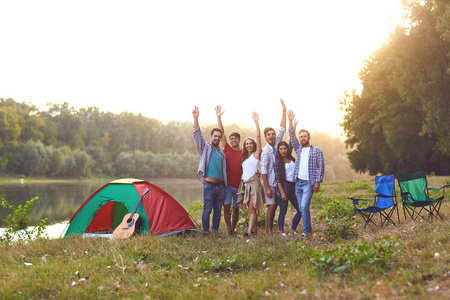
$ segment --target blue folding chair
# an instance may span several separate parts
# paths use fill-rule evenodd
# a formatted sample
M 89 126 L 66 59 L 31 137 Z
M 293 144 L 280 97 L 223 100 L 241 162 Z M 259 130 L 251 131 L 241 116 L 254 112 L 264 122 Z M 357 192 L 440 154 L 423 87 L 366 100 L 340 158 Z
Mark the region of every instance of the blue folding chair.
M 374 198 L 368 199 L 358 199 L 351 197 L 348 198 L 352 200 L 356 211 L 361 215 L 365 222 L 364 227 L 373 225 L 378 228 L 379 228 L 390 223 L 395 226 L 396 225 L 392 217 L 395 211 L 397 212 L 397 216 L 398 222 L 400 222 L 397 203 L 395 188 L 394 175 L 384 175 L 375 177 L 375 188 L 376 194 Z M 360 201 L 372 201 L 373 205 L 363 208 L 360 205 Z M 374 217 L 377 213 L 380 217 L 380 222 L 378 225 Z

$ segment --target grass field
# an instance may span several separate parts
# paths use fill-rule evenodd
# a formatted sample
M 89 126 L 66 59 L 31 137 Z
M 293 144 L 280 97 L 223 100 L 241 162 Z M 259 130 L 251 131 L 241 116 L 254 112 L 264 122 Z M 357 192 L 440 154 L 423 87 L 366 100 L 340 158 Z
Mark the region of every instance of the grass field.
M 205 236 L 198 234 L 162 237 L 139 236 L 126 240 L 85 239 L 78 237 L 51 240 L 40 238 L 29 243 L 17 242 L 10 245 L 0 245 L 0 259 L 2 267 L 0 271 L 0 298 L 38 299 L 42 298 L 67 299 L 111 299 L 240 299 L 244 298 L 315 299 L 356 299 L 360 298 L 403 299 L 448 299 L 450 294 L 449 242 L 450 224 L 449 192 L 440 210 L 444 220 L 422 221 L 405 221 L 400 204 L 401 222 L 397 227 L 390 226 L 377 230 L 363 229 L 359 215 L 352 219 L 351 233 L 347 239 L 336 237 L 331 240 L 326 233 L 328 220 L 317 220 L 314 216 L 320 215 L 331 201 L 342 204 L 348 196 L 373 196 L 374 181 L 353 182 L 331 182 L 322 184 L 322 191 L 313 197 L 312 204 L 313 230 L 316 235 L 307 239 L 282 238 L 278 235 L 266 236 L 263 231 L 254 238 L 246 239 L 242 237 L 246 226 L 239 227 L 236 237 L 228 236 L 222 219 L 220 234 Z M 440 186 L 450 183 L 450 177 L 429 177 L 429 186 Z M 196 201 L 189 210 L 200 225 L 201 203 Z M 294 211 L 289 210 L 285 225 L 289 225 Z

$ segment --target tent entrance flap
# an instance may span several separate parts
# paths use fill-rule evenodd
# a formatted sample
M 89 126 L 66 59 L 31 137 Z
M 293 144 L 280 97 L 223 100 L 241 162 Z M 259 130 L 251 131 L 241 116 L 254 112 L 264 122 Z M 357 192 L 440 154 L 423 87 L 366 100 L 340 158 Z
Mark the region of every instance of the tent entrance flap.
M 113 231 L 117 226 L 119 226 L 122 221 L 124 216 L 128 213 L 126 206 L 123 203 L 119 202 L 115 202 L 112 220 L 112 227 Z

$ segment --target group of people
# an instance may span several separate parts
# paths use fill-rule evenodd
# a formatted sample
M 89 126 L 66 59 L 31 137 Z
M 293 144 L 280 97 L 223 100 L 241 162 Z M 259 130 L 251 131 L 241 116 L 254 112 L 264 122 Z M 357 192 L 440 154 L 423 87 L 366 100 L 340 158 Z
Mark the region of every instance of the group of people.
M 262 214 L 267 206 L 265 232 L 269 235 L 273 235 L 273 224 L 277 208 L 280 207 L 278 218 L 279 233 L 283 236 L 300 234 L 296 231 L 299 223 L 303 219 L 303 231 L 301 235 L 312 235 L 310 204 L 314 192 L 319 191 L 325 168 L 322 150 L 310 144 L 310 134 L 306 129 L 301 129 L 297 138 L 295 130 L 298 122 L 292 110 L 286 111 L 285 101 L 281 100 L 282 112 L 280 127 L 277 134 L 272 127 L 264 128 L 265 147 L 262 148 L 258 114 L 253 112 L 252 117 L 255 124 L 256 132 L 255 138 L 249 137 L 245 139 L 241 149 L 240 142 L 241 138 L 239 133 L 232 131 L 227 140 L 222 122 L 223 111 L 220 106 L 215 107 L 219 127 L 212 129 L 209 143 L 204 139 L 198 122 L 199 114 L 199 108 L 194 106 L 193 114 L 194 122 L 193 135 L 196 147 L 200 156 L 200 160 L 197 176 L 203 184 L 203 200 L 202 223 L 203 231 L 205 235 L 218 232 L 221 218 L 222 205 L 224 209 L 224 218 L 229 235 L 234 235 L 239 216 L 239 209 L 249 213 L 249 225 L 244 237 L 249 237 L 258 234 L 258 215 Z M 284 229 L 284 223 L 289 201 L 297 212 L 293 218 L 290 232 L 286 233 Z M 282 141 L 286 131 L 287 118 L 289 122 L 289 143 Z M 210 216 L 212 212 L 212 224 L 210 232 Z M 292 155 L 292 151 L 296 152 L 297 160 Z

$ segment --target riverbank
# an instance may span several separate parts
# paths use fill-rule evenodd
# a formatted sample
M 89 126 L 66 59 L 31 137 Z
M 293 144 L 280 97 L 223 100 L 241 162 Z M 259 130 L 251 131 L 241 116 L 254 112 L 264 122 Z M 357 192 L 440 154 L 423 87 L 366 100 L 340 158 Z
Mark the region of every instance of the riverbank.
M 83 182 L 90 182 L 95 181 L 107 183 L 118 179 L 120 178 L 115 177 L 104 177 L 82 178 L 79 179 L 75 178 L 58 178 L 36 177 L 18 177 L 4 176 L 0 178 L 0 184 L 3 183 L 41 183 L 64 182 L 70 183 Z M 143 178 L 142 179 L 150 182 L 156 185 L 161 184 L 173 183 L 173 184 L 190 182 L 188 183 L 197 184 L 195 183 L 201 184 L 197 178 L 157 178 L 153 179 Z
M 404 220 L 400 209 L 401 223 L 396 226 L 384 227 L 376 231 L 364 229 L 359 215 L 354 218 L 354 235 L 349 239 L 330 241 L 325 237 L 326 221 L 313 220 L 314 236 L 307 239 L 283 238 L 278 235 L 268 236 L 261 231 L 257 236 L 249 239 L 242 237 L 246 226 L 239 226 L 235 237 L 228 237 L 223 219 L 218 234 L 207 236 L 195 234 L 162 238 L 158 237 L 139 236 L 126 240 L 110 240 L 91 238 L 72 237 L 63 239 L 38 239 L 28 243 L 18 242 L 11 245 L 0 245 L 0 262 L 2 266 L 0 288 L 3 297 L 24 299 L 51 298 L 83 298 L 220 299 L 265 298 L 296 299 L 300 298 L 313 299 L 355 299 L 359 298 L 404 299 L 445 299 L 449 293 L 450 261 L 449 250 L 450 212 L 448 191 L 440 212 L 445 220 L 434 220 L 429 222 Z M 373 181 L 340 183 L 324 183 L 322 192 L 312 199 L 312 217 L 316 216 L 332 198 L 346 199 L 349 195 L 369 195 L 373 190 Z M 201 218 L 201 203 L 195 203 L 188 209 L 199 225 Z M 443 186 L 450 178 L 430 178 L 430 186 Z M 285 224 L 290 224 L 294 213 L 289 209 Z M 342 263 L 340 270 L 333 267 Z

